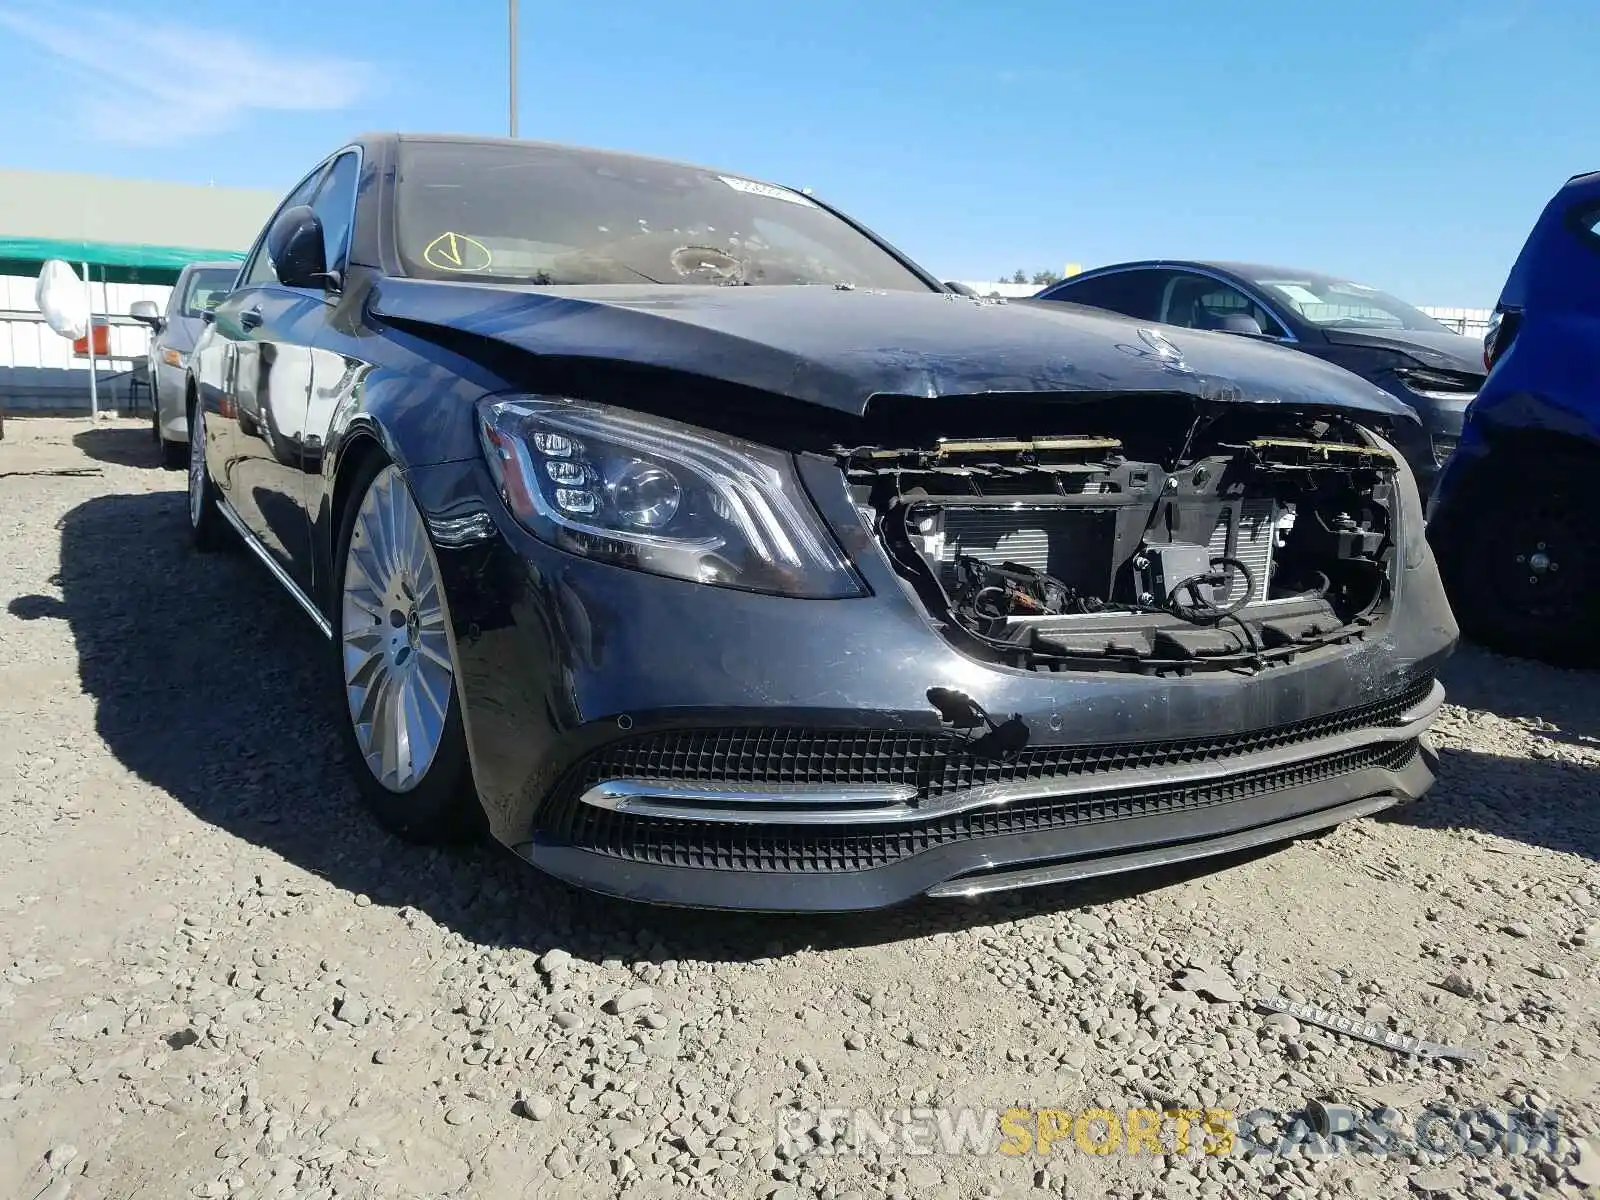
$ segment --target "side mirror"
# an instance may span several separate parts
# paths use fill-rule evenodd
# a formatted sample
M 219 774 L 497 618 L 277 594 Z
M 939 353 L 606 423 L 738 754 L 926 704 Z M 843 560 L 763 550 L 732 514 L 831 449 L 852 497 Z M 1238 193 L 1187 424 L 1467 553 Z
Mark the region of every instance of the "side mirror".
M 962 283 L 951 281 L 945 281 L 944 286 L 952 292 L 960 295 L 977 298 L 977 294 L 973 289 Z
M 154 302 L 147 300 L 135 301 L 130 307 L 129 316 L 155 330 L 159 330 L 163 322 L 161 311 Z
M 281 284 L 294 288 L 325 288 L 328 282 L 325 259 L 323 233 L 320 220 L 310 206 L 298 205 L 286 210 L 277 218 L 268 233 L 266 249 Z
M 1253 314 L 1241 312 L 1233 312 L 1217 318 L 1213 327 L 1219 331 L 1257 337 L 1264 336 L 1264 331 Z

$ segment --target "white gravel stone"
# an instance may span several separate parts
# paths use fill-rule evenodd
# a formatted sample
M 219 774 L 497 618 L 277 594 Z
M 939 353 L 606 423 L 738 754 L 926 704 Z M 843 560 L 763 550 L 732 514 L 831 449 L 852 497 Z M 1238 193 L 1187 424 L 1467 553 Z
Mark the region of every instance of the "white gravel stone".
M 1429 1195 L 1440 1194 L 1454 1196 L 1460 1193 L 1463 1182 L 1463 1175 L 1459 1168 L 1423 1169 L 1410 1176 L 1409 1183 L 1413 1190 Z
M 517 1102 L 517 1109 L 520 1114 L 532 1120 L 539 1121 L 549 1120 L 556 1108 L 550 1097 L 540 1092 L 521 1096 Z
M 607 1001 L 604 1006 L 605 1011 L 613 1015 L 623 1015 L 653 1004 L 654 994 L 651 988 L 639 988 L 627 991 Z

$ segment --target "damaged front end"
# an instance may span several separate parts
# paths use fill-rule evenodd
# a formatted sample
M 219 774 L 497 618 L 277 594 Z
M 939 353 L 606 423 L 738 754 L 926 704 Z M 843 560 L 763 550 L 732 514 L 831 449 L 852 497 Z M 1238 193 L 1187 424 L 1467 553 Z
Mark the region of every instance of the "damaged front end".
M 1395 601 L 1406 495 L 1415 490 L 1396 451 L 1374 431 L 1346 416 L 1248 404 L 1209 409 L 1202 401 L 1147 406 L 1142 398 L 1059 409 L 1049 428 L 1023 436 L 905 437 L 910 421 L 887 421 L 901 436 L 891 443 L 834 447 L 856 503 L 906 584 L 947 640 L 980 659 L 1036 670 L 1113 670 L 1150 673 L 1261 669 L 1311 652 L 1368 638 L 1381 628 Z M 1010 424 L 1002 404 L 989 426 Z

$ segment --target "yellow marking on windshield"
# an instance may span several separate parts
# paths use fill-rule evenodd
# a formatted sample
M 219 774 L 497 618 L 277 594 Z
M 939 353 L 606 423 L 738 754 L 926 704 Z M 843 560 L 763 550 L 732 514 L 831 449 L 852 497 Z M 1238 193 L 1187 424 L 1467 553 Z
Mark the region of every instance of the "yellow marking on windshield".
M 428 265 L 440 270 L 454 272 L 483 272 L 492 265 L 492 254 L 483 243 L 469 236 L 449 231 L 437 236 L 423 251 L 423 259 Z

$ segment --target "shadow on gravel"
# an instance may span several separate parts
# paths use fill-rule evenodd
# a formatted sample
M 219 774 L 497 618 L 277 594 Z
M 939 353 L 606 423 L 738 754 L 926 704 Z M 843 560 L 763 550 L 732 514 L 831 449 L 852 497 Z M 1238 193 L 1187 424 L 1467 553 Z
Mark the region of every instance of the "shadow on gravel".
M 1560 742 L 1600 749 L 1600 671 L 1558 668 L 1534 661 L 1498 655 L 1470 644 L 1462 644 L 1441 675 L 1450 702 L 1486 712 L 1523 724 L 1536 734 Z
M 345 773 L 336 722 L 345 719 L 338 694 L 326 684 L 327 644 L 260 566 L 240 551 L 200 558 L 189 549 L 184 494 L 175 492 L 99 497 L 68 512 L 61 525 L 61 602 L 43 596 L 18 596 L 8 607 L 21 620 L 67 619 L 78 651 L 82 689 L 96 700 L 96 731 L 120 762 L 210 823 L 376 904 L 413 907 L 477 943 L 541 950 L 558 945 L 590 959 L 746 960 L 809 948 L 867 945 L 1011 920 L 1129 895 L 1210 873 L 1269 851 L 965 903 L 923 903 L 884 913 L 824 918 L 702 914 L 633 905 L 575 892 L 489 845 L 444 851 L 414 847 L 387 834 L 367 817 Z
M 128 425 L 115 428 L 90 428 L 72 436 L 73 445 L 88 457 L 103 462 L 136 467 L 161 468 L 160 457 L 148 423 L 143 423 L 137 426 Z
M 1377 819 L 1429 829 L 1473 829 L 1520 843 L 1600 861 L 1600 772 L 1585 764 L 1551 759 L 1500 756 L 1446 747 L 1440 751 L 1439 782 L 1418 802 L 1381 813 Z

